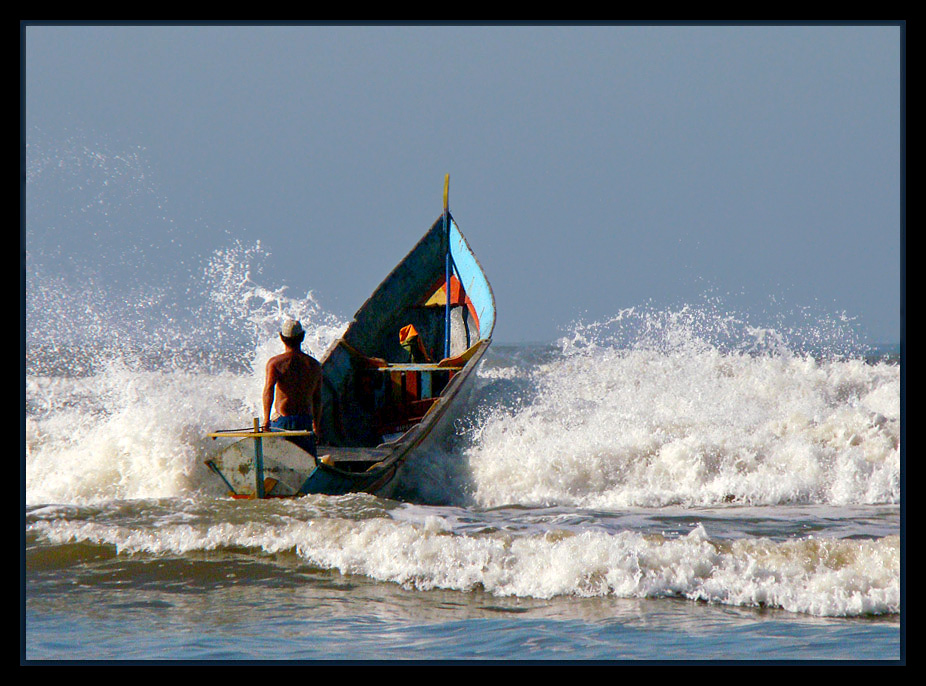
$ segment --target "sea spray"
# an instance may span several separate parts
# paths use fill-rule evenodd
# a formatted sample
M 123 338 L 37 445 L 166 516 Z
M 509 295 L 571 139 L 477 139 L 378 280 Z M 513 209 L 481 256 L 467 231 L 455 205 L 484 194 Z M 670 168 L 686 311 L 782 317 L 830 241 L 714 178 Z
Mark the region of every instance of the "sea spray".
M 52 330 L 47 336 L 34 336 L 27 349 L 26 413 L 26 502 L 84 502 L 110 499 L 178 496 L 192 492 L 221 495 L 202 461 L 219 446 L 205 436 L 216 429 L 248 426 L 252 417 L 259 416 L 264 364 L 281 346 L 278 336 L 280 321 L 287 316 L 301 319 L 309 333 L 304 347 L 319 357 L 346 325 L 321 309 L 309 293 L 304 297 L 287 297 L 284 287 L 268 288 L 254 281 L 266 256 L 259 245 L 245 246 L 236 241 L 230 248 L 216 250 L 204 266 L 199 281 L 209 295 L 209 305 L 200 309 L 195 326 L 184 321 L 165 324 L 155 335 L 125 332 L 124 307 L 114 312 L 103 298 L 41 300 L 46 316 L 80 328 L 82 337 L 75 339 Z M 35 273 L 29 284 L 41 294 L 50 284 Z M 49 317 L 52 307 L 58 306 L 57 317 Z
M 159 187 L 143 147 L 120 145 L 101 137 L 75 131 L 56 140 L 35 129 L 30 131 L 26 151 L 25 217 L 27 222 L 24 246 L 26 253 L 26 340 L 30 347 L 67 349 L 93 342 L 95 349 L 140 343 L 148 339 L 168 342 L 184 329 L 179 320 L 190 314 L 189 274 L 200 256 L 187 245 L 191 228 L 169 215 L 167 201 Z
M 121 145 L 78 131 L 55 141 L 40 131 L 31 131 L 27 148 L 25 468 L 27 502 L 103 502 L 114 499 L 220 494 L 202 461 L 219 446 L 204 436 L 215 429 L 240 427 L 259 414 L 265 361 L 281 347 L 277 336 L 282 318 L 299 317 L 310 333 L 304 346 L 319 357 L 346 325 L 318 305 L 311 294 L 290 297 L 285 286 L 266 282 L 261 272 L 269 256 L 258 241 L 247 243 L 202 223 L 173 217 L 143 147 Z M 190 247 L 193 230 L 201 250 L 213 240 L 213 249 L 199 252 Z
M 288 317 L 300 320 L 307 334 L 302 349 L 320 359 L 328 348 L 346 327 L 346 322 L 323 309 L 311 291 L 300 297 L 288 296 L 286 286 L 268 287 L 262 277 L 263 263 L 270 256 L 258 242 L 251 246 L 235 240 L 230 247 L 213 253 L 204 267 L 202 279 L 203 288 L 209 295 L 209 306 L 205 311 L 222 324 L 215 331 L 216 338 L 240 345 L 243 337 L 250 352 L 249 364 L 262 373 L 264 364 L 272 355 L 279 352 L 279 336 L 281 322 Z
M 899 367 L 841 355 L 819 356 L 792 352 L 774 330 L 751 326 L 719 309 L 687 308 L 674 311 L 625 310 L 606 322 L 576 326 L 571 335 L 533 358 L 526 348 L 493 349 L 478 373 L 475 401 L 461 419 L 449 447 L 421 457 L 400 478 L 400 493 L 410 500 L 483 506 L 553 504 L 598 508 L 698 506 L 732 503 L 755 505 L 889 503 L 899 502 Z M 88 299 L 84 304 L 100 340 L 74 348 L 31 346 L 27 353 L 27 499 L 31 502 L 212 493 L 214 488 L 200 463 L 214 446 L 202 437 L 211 430 L 245 425 L 258 414 L 264 362 L 280 348 L 276 332 L 283 316 L 300 317 L 308 331 L 306 350 L 320 357 L 347 324 L 322 309 L 311 295 L 290 298 L 283 287 L 264 286 L 262 246 L 237 243 L 214 253 L 202 268 L 201 283 L 210 296 L 198 329 L 166 330 L 153 339 L 106 336 L 111 313 Z M 188 354 L 194 348 L 225 351 L 221 360 Z M 632 325 L 636 338 L 616 337 L 613 324 Z M 216 350 L 200 342 L 216 341 Z
M 481 373 L 483 408 L 467 430 L 471 440 L 465 451 L 471 502 L 492 507 L 513 503 L 613 508 L 677 505 L 704 506 L 728 502 L 744 504 L 849 503 L 895 503 L 899 501 L 899 367 L 886 363 L 872 364 L 839 354 L 816 356 L 790 350 L 776 333 L 750 326 L 734 316 L 685 308 L 675 311 L 624 311 L 608 322 L 579 327 L 542 364 L 515 370 L 484 369 Z M 637 338 L 628 339 L 613 336 L 613 323 L 631 324 Z M 517 402 L 495 394 L 515 392 Z

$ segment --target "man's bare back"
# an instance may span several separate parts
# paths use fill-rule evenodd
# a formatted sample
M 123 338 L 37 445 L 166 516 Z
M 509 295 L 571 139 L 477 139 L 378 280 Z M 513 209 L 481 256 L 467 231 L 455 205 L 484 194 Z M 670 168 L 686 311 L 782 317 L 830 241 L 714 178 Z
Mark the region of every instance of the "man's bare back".
M 266 368 L 266 379 L 263 396 L 264 427 L 269 428 L 271 406 L 279 416 L 303 415 L 312 417 L 313 429 L 318 434 L 318 422 L 321 411 L 321 366 L 317 360 L 297 349 L 287 349 L 287 351 L 270 359 Z

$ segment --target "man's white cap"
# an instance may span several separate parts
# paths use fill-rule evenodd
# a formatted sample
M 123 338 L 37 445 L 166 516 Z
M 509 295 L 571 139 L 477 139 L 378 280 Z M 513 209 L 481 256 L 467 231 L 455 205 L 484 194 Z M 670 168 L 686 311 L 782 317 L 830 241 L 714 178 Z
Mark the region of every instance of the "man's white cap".
M 287 319 L 283 323 L 281 330 L 281 334 L 286 338 L 295 338 L 303 334 L 304 331 L 299 321 L 291 319 Z

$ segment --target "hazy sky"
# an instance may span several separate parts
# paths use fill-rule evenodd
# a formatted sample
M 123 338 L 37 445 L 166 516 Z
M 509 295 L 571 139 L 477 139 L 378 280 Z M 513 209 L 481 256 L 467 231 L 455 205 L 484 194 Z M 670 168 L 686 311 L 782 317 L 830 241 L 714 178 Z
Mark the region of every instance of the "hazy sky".
M 169 220 L 156 225 L 124 216 L 106 241 L 117 248 L 143 253 L 161 226 L 177 233 L 185 254 L 207 254 L 232 237 L 261 243 L 270 253 L 267 286 L 288 285 L 290 294 L 311 291 L 327 309 L 347 319 L 440 214 L 444 174 L 451 174 L 450 208 L 490 279 L 497 301 L 497 342 L 538 341 L 556 339 L 574 320 L 599 321 L 631 306 L 673 307 L 713 293 L 752 313 L 809 306 L 854 317 L 864 336 L 874 342 L 899 341 L 901 226 L 901 35 L 899 26 L 342 26 L 28 26 L 25 32 L 26 140 L 49 161 L 77 140 L 121 160 L 131 151 L 161 200 L 157 208 L 137 205 L 136 213 L 162 212 Z M 52 220 L 60 210 L 47 206 L 25 224 L 29 250 L 73 252 L 93 243 L 91 224 Z M 177 265 L 155 264 L 166 273 Z

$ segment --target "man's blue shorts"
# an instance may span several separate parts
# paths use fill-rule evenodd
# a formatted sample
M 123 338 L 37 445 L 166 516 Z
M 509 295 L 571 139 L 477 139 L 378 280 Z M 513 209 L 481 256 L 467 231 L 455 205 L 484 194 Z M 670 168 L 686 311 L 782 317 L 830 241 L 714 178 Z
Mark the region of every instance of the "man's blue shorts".
M 313 431 L 313 419 L 311 415 L 290 415 L 288 416 L 281 416 L 270 422 L 270 430 L 302 431 L 300 430 Z M 314 433 L 312 436 L 298 437 L 292 437 L 286 439 L 310 453 L 313 457 L 317 457 L 317 447 Z

